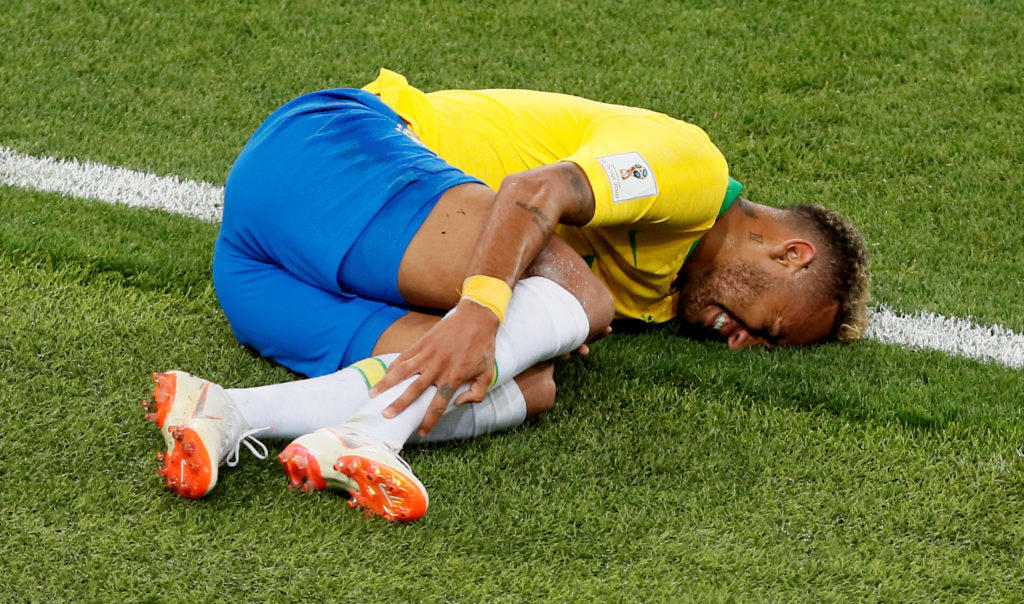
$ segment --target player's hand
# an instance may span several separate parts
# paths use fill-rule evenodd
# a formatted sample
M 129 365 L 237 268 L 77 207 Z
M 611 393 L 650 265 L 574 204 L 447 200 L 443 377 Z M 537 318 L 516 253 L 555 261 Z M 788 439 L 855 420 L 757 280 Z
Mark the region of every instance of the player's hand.
M 418 431 L 421 437 L 426 435 L 436 424 L 445 411 L 456 390 L 463 384 L 470 383 L 472 387 L 458 396 L 455 405 L 482 401 L 493 378 L 495 337 L 500 323 L 493 312 L 469 300 L 462 300 L 452 313 L 437 323 L 415 344 L 397 357 L 380 381 L 370 390 L 370 396 L 374 397 L 411 376 L 420 375 L 401 396 L 383 411 L 384 417 L 391 418 L 402 412 L 430 386 L 437 386 L 437 391 Z

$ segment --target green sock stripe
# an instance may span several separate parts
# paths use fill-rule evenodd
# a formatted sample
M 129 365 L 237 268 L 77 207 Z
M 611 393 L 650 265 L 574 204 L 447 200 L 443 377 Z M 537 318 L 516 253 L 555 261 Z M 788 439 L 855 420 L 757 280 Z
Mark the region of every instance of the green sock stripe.
M 368 390 L 372 387 L 368 378 L 365 372 L 360 368 L 353 365 L 349 367 L 351 367 L 357 371 L 364 381 Z

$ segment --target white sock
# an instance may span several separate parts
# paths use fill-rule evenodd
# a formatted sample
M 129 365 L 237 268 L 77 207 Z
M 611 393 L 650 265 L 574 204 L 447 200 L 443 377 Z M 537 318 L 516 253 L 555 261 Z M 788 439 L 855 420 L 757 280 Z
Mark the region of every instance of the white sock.
M 383 375 L 383 369 L 399 356 L 395 354 L 385 354 L 358 362 L 334 373 L 311 379 L 299 380 L 260 387 L 240 389 L 228 389 L 227 393 L 236 404 L 250 426 L 273 426 L 260 435 L 269 438 L 295 438 L 320 428 L 343 423 L 368 402 L 368 380 L 373 380 L 373 375 Z M 374 372 L 373 359 L 379 359 L 382 365 Z
M 462 405 L 457 407 L 453 404 L 449 405 L 441 419 L 426 437 L 421 438 L 414 432 L 405 444 L 428 443 L 467 439 L 504 430 L 519 425 L 525 420 L 527 412 L 526 402 L 517 384 L 513 379 L 503 384 L 492 388 L 480 403 Z
M 569 292 L 554 282 L 543 277 L 533 277 L 517 283 L 503 321 L 498 331 L 495 346 L 495 357 L 498 374 L 497 384 L 502 384 L 537 363 L 574 350 L 583 344 L 589 332 L 589 321 L 579 301 Z M 395 450 L 400 450 L 422 421 L 436 390 L 433 386 L 424 391 L 407 409 L 392 419 L 383 418 L 382 411 L 399 397 L 413 378 L 409 379 L 368 401 L 345 425 L 382 440 Z M 466 384 L 457 389 L 451 400 L 456 398 L 470 386 Z
M 589 320 L 581 304 L 573 294 L 555 282 L 543 277 L 530 277 L 517 283 L 496 338 L 495 347 L 495 358 L 498 375 L 497 383 L 504 383 L 536 364 L 576 350 L 585 342 L 589 332 Z
M 376 359 L 388 367 L 398 354 L 384 354 L 362 361 L 326 376 L 259 387 L 225 390 L 250 425 L 268 425 L 272 427 L 260 434 L 268 438 L 293 439 L 318 429 L 343 423 L 368 402 L 369 378 L 362 367 Z M 408 442 L 437 442 L 468 438 L 506 429 L 522 423 L 526 415 L 526 403 L 515 381 L 511 380 L 505 384 L 494 386 L 480 403 L 456 407 L 451 403 L 438 424 L 425 439 L 419 439 L 414 433 Z M 404 387 L 393 389 L 399 393 L 404 391 Z

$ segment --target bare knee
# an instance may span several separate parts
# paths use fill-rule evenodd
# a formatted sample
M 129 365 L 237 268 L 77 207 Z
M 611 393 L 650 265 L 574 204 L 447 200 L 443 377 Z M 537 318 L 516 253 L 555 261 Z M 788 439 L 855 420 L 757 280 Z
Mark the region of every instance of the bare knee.
M 440 320 L 438 316 L 412 311 L 397 320 L 384 330 L 378 339 L 372 351 L 373 355 L 389 353 L 399 353 L 409 348 L 417 342 Z
M 590 340 L 603 337 L 614 316 L 615 309 L 614 300 L 604 283 L 592 272 L 583 259 L 560 237 L 553 235 L 544 249 L 540 252 L 526 271 L 526 276 L 539 276 L 547 278 L 557 283 L 572 293 L 580 302 L 587 315 L 590 325 Z
M 514 379 L 526 402 L 526 410 L 527 416 L 532 416 L 548 410 L 554 406 L 557 388 L 553 376 L 553 363 L 546 362 L 533 366 L 522 373 Z

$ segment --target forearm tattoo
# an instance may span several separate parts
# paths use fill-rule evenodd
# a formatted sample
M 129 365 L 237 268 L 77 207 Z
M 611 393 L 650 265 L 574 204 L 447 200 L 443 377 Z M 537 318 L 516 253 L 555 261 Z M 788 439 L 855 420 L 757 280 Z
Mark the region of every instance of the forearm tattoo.
M 531 214 L 531 220 L 536 227 L 540 230 L 541 234 L 545 237 L 549 236 L 552 229 L 550 220 L 542 210 L 535 206 L 530 205 L 521 201 L 516 201 L 515 206 L 528 212 Z

